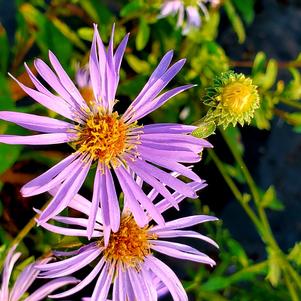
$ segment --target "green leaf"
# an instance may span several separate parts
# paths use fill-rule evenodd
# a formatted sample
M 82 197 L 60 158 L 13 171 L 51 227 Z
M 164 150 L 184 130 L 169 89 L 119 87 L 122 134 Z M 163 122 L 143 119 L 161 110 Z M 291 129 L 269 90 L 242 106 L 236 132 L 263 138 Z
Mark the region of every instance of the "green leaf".
M 80 40 L 76 33 L 67 25 L 57 18 L 56 17 L 52 17 L 51 20 L 55 27 L 66 37 L 75 45 L 82 50 L 86 52 L 87 48 L 84 43 Z
M 269 61 L 266 70 L 265 76 L 264 77 L 263 82 L 259 83 L 259 87 L 260 85 L 263 89 L 267 90 L 272 87 L 275 83 L 277 77 L 278 71 L 278 64 L 276 60 L 272 59 L 270 60 Z
M 213 275 L 208 281 L 203 284 L 202 284 L 200 289 L 204 291 L 217 291 L 226 288 L 231 284 L 228 278 L 220 276 L 213 277 Z
M 243 0 L 245 1 L 237 0 L 233 0 L 233 2 L 235 6 L 241 14 L 243 18 L 247 24 L 251 24 L 253 22 L 254 18 L 254 0 Z
M 150 65 L 145 61 L 143 61 L 139 59 L 134 55 L 130 54 L 129 53 L 126 57 L 126 59 L 131 68 L 137 73 L 139 74 L 143 73 L 146 74 L 148 73 L 150 69 Z
M 103 26 L 105 24 L 110 24 L 112 17 L 113 17 L 107 5 L 102 4 L 102 1 L 96 0 L 79 0 L 79 3 L 82 7 L 92 18 L 96 23 Z
M 278 256 L 278 253 L 272 249 L 270 248 L 267 249 L 268 253 L 268 274 L 266 277 L 275 288 L 278 284 L 280 280 L 281 274 L 281 261 Z
M 286 117 L 288 122 L 289 123 L 295 126 L 301 126 L 301 112 L 296 112 L 292 113 L 287 113 Z
M 237 261 L 244 267 L 246 267 L 249 265 L 249 261 L 248 257 L 246 253 L 242 247 L 238 242 L 233 239 L 229 239 L 227 242 L 228 247 L 231 255 L 236 257 Z
M 130 15 L 140 10 L 143 6 L 143 2 L 140 0 L 134 0 L 127 4 L 123 6 L 123 7 L 120 12 L 120 16 L 123 17 Z
M 211 135 L 215 133 L 216 126 L 214 122 L 202 122 L 199 124 L 197 124 L 198 128 L 193 131 L 192 134 L 194 136 L 198 138 L 206 138 Z
M 225 170 L 226 170 L 231 177 L 236 179 L 239 183 L 245 183 L 245 179 L 240 167 L 236 164 L 235 165 L 235 166 L 228 164 L 224 163 Z
M 298 243 L 295 243 L 294 247 L 293 247 L 288 255 L 288 259 L 294 262 L 299 266 L 301 266 L 301 242 L 296 242 Z
M 81 27 L 83 28 L 79 28 L 77 32 L 78 32 L 78 34 L 83 40 L 87 40 L 87 41 L 91 42 L 93 38 L 93 29 L 89 27 Z
M 242 143 L 240 131 L 239 131 L 238 127 L 233 127 L 229 126 L 225 131 L 224 129 L 225 135 L 227 135 L 229 139 L 231 144 L 236 148 L 239 153 L 240 154 L 242 155 L 244 151 L 244 147 Z
M 7 71 L 9 55 L 9 42 L 8 40 L 6 31 L 4 27 L 3 27 L 0 22 L 0 70 L 3 74 L 4 73 Z
M 68 69 L 69 65 L 70 58 L 72 55 L 72 45 L 70 41 L 55 27 L 53 23 L 49 20 L 41 13 L 34 7 L 30 3 L 25 3 L 20 7 L 20 11 L 28 24 L 32 25 L 38 29 L 37 32 L 35 32 L 37 44 L 45 56 L 48 56 L 49 49 L 51 49 L 59 59 L 63 66 Z
M 279 211 L 284 209 L 284 205 L 277 199 L 275 187 L 271 185 L 263 195 L 261 201 L 261 205 L 263 208 L 267 208 L 265 207 L 275 210 L 279 210 Z
M 12 147 L 11 145 L 3 144 L 1 142 L 0 147 L 0 156 L 1 160 L 0 169 L 0 174 L 4 173 L 7 170 L 16 162 L 20 154 L 22 147 L 16 145 Z
M 243 43 L 245 40 L 246 36 L 244 26 L 231 1 L 232 0 L 226 0 L 224 3 L 224 7 L 230 21 L 236 34 L 237 34 L 239 43 Z
M 137 50 L 143 50 L 146 45 L 149 39 L 150 35 L 150 28 L 148 24 L 145 20 L 144 18 L 140 18 L 140 21 L 137 35 L 136 40 L 136 46 Z
M 265 68 L 266 58 L 266 56 L 264 52 L 258 52 L 256 55 L 253 63 L 252 74 L 254 77 L 257 73 L 262 72 L 263 72 Z

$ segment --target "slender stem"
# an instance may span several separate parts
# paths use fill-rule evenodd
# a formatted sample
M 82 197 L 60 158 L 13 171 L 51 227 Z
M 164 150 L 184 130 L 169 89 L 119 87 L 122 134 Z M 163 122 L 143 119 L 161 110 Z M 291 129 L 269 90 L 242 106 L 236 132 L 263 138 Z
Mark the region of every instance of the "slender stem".
M 300 103 L 296 101 L 289 100 L 283 99 L 280 100 L 280 101 L 285 104 L 292 107 L 300 110 L 301 108 L 301 103 Z
M 273 233 L 270 226 L 269 222 L 264 209 L 261 205 L 260 196 L 255 183 L 241 156 L 233 146 L 225 132 L 222 130 L 220 130 L 222 135 L 228 146 L 233 156 L 239 165 L 244 175 L 253 197 L 258 213 L 260 219 L 259 223 L 264 226 L 264 231 L 262 232 L 263 236 L 263 240 L 275 250 L 279 255 L 282 260 L 283 264 L 282 263 L 282 268 L 285 273 L 285 268 L 289 272 L 292 278 L 296 283 L 301 290 L 301 281 L 300 277 L 288 261 L 285 254 L 283 253 L 274 237 Z
M 300 276 L 294 269 L 286 259 L 285 259 L 284 263 L 285 267 L 298 286 L 301 291 L 301 280 Z
M 241 193 L 234 182 L 231 178 L 227 173 L 224 167 L 222 162 L 218 157 L 214 151 L 209 149 L 208 151 L 209 155 L 213 160 L 224 179 L 225 180 L 236 199 L 241 205 L 247 214 L 261 233 L 262 231 L 262 226 L 259 219 L 258 218 L 250 207 L 243 199 L 243 197 Z
M 10 248 L 15 245 L 18 245 L 31 230 L 36 224 L 36 220 L 39 216 L 40 214 L 36 213 L 34 217 L 30 219 L 30 220 L 23 228 L 10 244 Z M 45 203 L 46 204 L 42 207 L 41 211 L 43 211 L 48 205 L 50 201 L 50 200 Z
M 248 169 L 241 156 L 237 150 L 232 144 L 229 139 L 226 133 L 221 128 L 220 131 L 233 156 L 236 161 L 238 164 L 244 176 L 249 187 L 256 206 L 257 208 L 260 219 L 266 231 L 262 232 L 263 236 L 264 239 L 272 246 L 278 250 L 279 250 L 278 244 L 275 240 L 271 229 L 265 212 L 260 203 L 261 199 L 256 185 L 254 180 L 251 175 Z
M 250 188 L 251 193 L 256 204 L 258 205 L 260 202 L 260 197 L 254 180 L 253 179 L 242 158 L 235 147 L 233 146 L 224 130 L 220 129 L 221 134 L 229 148 L 234 158 L 237 162 L 241 169 L 245 177 L 247 183 Z
M 285 271 L 284 273 L 284 277 L 288 290 L 290 294 L 291 298 L 292 301 L 300 301 L 300 300 L 297 293 L 293 283 L 292 283 L 290 278 L 289 280 L 289 277 Z

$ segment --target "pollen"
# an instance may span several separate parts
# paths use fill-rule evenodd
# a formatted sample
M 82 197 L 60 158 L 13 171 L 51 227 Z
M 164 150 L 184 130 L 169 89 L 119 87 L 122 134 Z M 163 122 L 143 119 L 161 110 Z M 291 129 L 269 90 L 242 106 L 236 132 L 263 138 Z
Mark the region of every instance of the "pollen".
M 254 102 L 254 98 L 256 97 L 253 92 L 253 87 L 249 85 L 247 85 L 243 82 L 233 82 L 224 87 L 221 96 L 221 102 L 223 103 L 224 107 L 227 107 L 229 111 L 233 113 L 240 114 L 244 112 L 247 112 L 253 104 Z
M 80 92 L 81 94 L 84 99 L 89 106 L 93 105 L 94 101 L 94 95 L 93 90 L 90 86 L 86 86 L 82 88 L 81 87 Z
M 108 245 L 104 251 L 104 256 L 108 261 L 115 262 L 121 264 L 126 267 L 131 267 L 138 268 L 139 263 L 143 262 L 145 257 L 151 253 L 149 239 L 157 239 L 156 235 L 148 233 L 149 226 L 145 226 L 144 228 L 139 227 L 134 220 L 133 216 L 129 215 L 130 216 L 123 217 L 121 221 L 119 230 L 115 233 L 111 233 L 110 239 Z
M 74 143 L 75 148 L 81 153 L 88 154 L 91 159 L 103 163 L 108 166 L 117 166 L 123 153 L 130 150 L 135 147 L 135 143 L 130 143 L 128 140 L 128 134 L 130 137 L 130 132 L 132 125 L 127 125 L 119 115 L 115 112 L 108 114 L 104 113 L 101 109 L 97 113 L 91 114 L 83 125 L 78 125 L 76 129 L 78 134 L 78 139 Z

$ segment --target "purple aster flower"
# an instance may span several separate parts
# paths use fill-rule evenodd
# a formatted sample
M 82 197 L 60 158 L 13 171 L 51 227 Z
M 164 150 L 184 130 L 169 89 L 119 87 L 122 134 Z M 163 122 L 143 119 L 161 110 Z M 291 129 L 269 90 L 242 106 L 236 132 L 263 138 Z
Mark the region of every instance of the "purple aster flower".
M 102 216 L 99 209 L 96 221 L 96 226 L 92 236 L 94 241 L 74 251 L 65 251 L 53 252 L 57 256 L 63 256 L 68 258 L 54 262 L 41 264 L 36 267 L 41 270 L 41 277 L 48 278 L 65 277 L 93 263 L 94 269 L 77 285 L 65 292 L 50 296 L 52 298 L 61 298 L 69 296 L 81 290 L 97 278 L 96 284 L 91 297 L 90 301 L 106 301 L 111 290 L 113 301 L 139 300 L 143 301 L 156 300 L 161 289 L 169 291 L 174 300 L 188 300 L 186 293 L 175 273 L 164 263 L 154 256 L 153 252 L 158 252 L 179 259 L 190 260 L 212 266 L 216 264 L 209 256 L 186 244 L 171 241 L 167 239 L 182 238 L 193 238 L 205 241 L 217 247 L 216 243 L 211 239 L 195 231 L 185 229 L 208 221 L 218 220 L 214 217 L 205 215 L 198 215 L 181 218 L 167 222 L 163 225 L 154 225 L 150 217 L 147 224 L 142 227 L 137 225 L 127 206 L 130 200 L 126 199 L 119 230 L 115 233 L 111 232 L 108 245 L 104 244 Z M 57 216 L 52 219 L 61 224 L 55 225 L 48 223 L 42 224 L 46 229 L 60 234 L 81 236 L 85 236 L 85 228 L 88 222 L 88 218 L 80 218 Z M 88 215 L 90 211 L 91 203 L 78 194 L 71 203 L 72 207 L 77 209 Z M 171 207 L 169 200 L 163 199 L 156 204 L 156 208 L 162 213 Z M 203 182 L 193 182 L 188 184 L 197 191 L 207 185 Z M 177 203 L 183 200 L 184 196 L 176 192 L 173 195 Z M 152 190 L 149 196 L 156 196 L 156 192 Z M 160 290 L 154 280 L 155 278 L 160 285 Z
M 193 28 L 201 28 L 201 19 L 199 11 L 200 8 L 203 13 L 208 20 L 209 16 L 208 11 L 204 3 L 209 2 L 216 2 L 216 0 L 165 0 L 161 8 L 159 18 L 164 18 L 168 16 L 173 16 L 178 15 L 177 23 L 177 27 L 182 27 L 184 35 L 188 34 Z M 184 21 L 185 17 L 186 12 L 186 21 Z
M 39 81 L 25 64 L 28 73 L 36 89 L 31 89 L 15 79 L 23 90 L 31 97 L 44 106 L 69 120 L 66 121 L 24 113 L 0 111 L 0 119 L 13 122 L 25 128 L 43 133 L 29 136 L 0 135 L 0 142 L 10 144 L 44 145 L 64 143 L 68 143 L 73 146 L 74 152 L 56 165 L 21 188 L 24 197 L 41 194 L 59 186 L 51 202 L 42 213 L 38 222 L 43 224 L 66 208 L 83 184 L 89 170 L 93 163 L 97 165 L 93 191 L 92 204 L 87 226 L 88 237 L 92 237 L 97 211 L 100 206 L 104 229 L 105 242 L 107 245 L 110 231 L 117 232 L 120 224 L 120 209 L 113 179 L 113 170 L 125 195 L 129 201 L 128 205 L 138 225 L 142 227 L 148 223 L 148 214 L 160 225 L 164 224 L 163 217 L 154 204 L 146 195 L 139 184 L 134 180 L 133 175 L 150 185 L 173 205 L 177 206 L 171 191 L 176 191 L 187 197 L 195 198 L 196 194 L 193 188 L 161 168 L 176 172 L 194 181 L 200 181 L 199 177 L 182 163 L 194 163 L 200 161 L 199 153 L 206 147 L 212 147 L 207 141 L 193 137 L 191 133 L 195 128 L 194 126 L 171 124 L 138 125 L 137 121 L 162 105 L 177 94 L 194 86 L 186 85 L 160 93 L 183 67 L 185 60 L 183 59 L 170 66 L 173 55 L 171 50 L 165 55 L 139 94 L 122 115 L 113 110 L 116 99 L 116 92 L 119 79 L 119 70 L 129 35 L 124 37 L 114 54 L 113 47 L 114 26 L 107 51 L 95 27 L 89 62 L 89 70 L 93 93 L 93 98 L 85 99 L 68 76 L 53 53 L 49 51 L 49 58 L 53 70 L 39 58 L 34 63 L 38 73 L 42 78 L 55 92 L 51 92 Z
M 15 264 L 21 255 L 19 252 L 15 252 L 16 246 L 13 246 L 8 253 L 4 263 L 2 274 L 2 282 L 0 286 L 0 301 L 16 301 L 20 300 L 29 301 L 37 301 L 42 300 L 55 290 L 69 284 L 73 284 L 78 283 L 78 280 L 73 277 L 62 277 L 51 281 L 42 286 L 24 299 L 24 295 L 28 289 L 38 276 L 40 271 L 35 268 L 35 264 L 45 264 L 51 259 L 43 259 L 31 264 L 27 265 L 17 278 L 12 288 L 9 287 L 11 274 Z

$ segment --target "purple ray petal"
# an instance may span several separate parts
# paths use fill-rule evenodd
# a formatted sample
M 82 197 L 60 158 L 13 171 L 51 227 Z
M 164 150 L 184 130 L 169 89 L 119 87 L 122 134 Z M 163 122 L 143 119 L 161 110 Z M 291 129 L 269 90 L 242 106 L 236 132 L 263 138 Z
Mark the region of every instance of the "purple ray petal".
M 41 76 L 54 90 L 57 94 L 61 96 L 64 101 L 78 112 L 83 112 L 80 106 L 69 93 L 56 75 L 52 70 L 45 62 L 40 59 L 36 59 L 34 62 L 35 67 L 38 72 Z M 47 95 L 49 95 L 48 92 Z
M 164 224 L 164 220 L 162 216 L 157 210 L 153 203 L 151 202 L 150 201 L 141 189 L 122 165 L 118 170 L 123 176 L 126 180 L 128 187 L 132 192 L 132 193 L 135 197 L 135 199 L 139 201 L 141 204 L 143 208 L 145 208 L 152 217 L 156 223 L 160 224 Z
M 2 281 L 0 295 L 0 300 L 8 300 L 9 298 L 9 281 L 12 271 L 13 268 L 18 259 L 21 255 L 21 253 L 17 252 L 18 253 L 14 253 L 16 246 L 12 247 L 14 248 L 11 248 L 5 260 L 2 276 Z
M 90 212 L 91 204 L 92 203 L 80 195 L 78 194 L 76 194 L 69 204 L 69 207 L 81 212 L 86 215 L 89 216 Z M 97 212 L 96 218 L 96 222 L 100 224 L 102 224 L 102 218 L 100 208 L 99 208 Z
M 195 231 L 181 230 L 168 230 L 166 231 L 162 229 L 162 230 L 158 231 L 160 230 L 155 231 L 156 235 L 160 238 L 167 238 L 182 237 L 186 237 L 199 239 L 207 242 L 213 245 L 218 248 L 218 246 L 216 242 L 210 238 L 199 233 Z M 152 228 L 151 230 L 150 228 L 150 234 L 151 232 Z
M 146 134 L 164 133 L 165 134 L 189 134 L 194 130 L 198 127 L 196 127 L 191 125 L 187 125 L 168 123 L 156 123 L 158 124 L 144 125 L 143 128 L 143 132 Z
M 1 143 L 12 144 L 35 145 L 43 145 L 58 144 L 70 142 L 76 139 L 77 135 L 74 133 L 52 133 L 50 134 L 42 134 L 25 136 L 11 135 L 0 135 L 0 141 Z
M 158 79 L 152 84 L 142 97 L 137 103 L 136 105 L 131 104 L 136 112 L 137 110 L 148 102 L 153 100 L 167 85 L 175 76 L 181 69 L 185 63 L 186 59 L 182 59 L 177 62 L 173 65 Z M 133 119 L 135 116 L 134 114 Z
M 151 300 L 149 296 L 148 295 L 148 291 L 146 287 L 146 285 L 143 278 L 140 275 L 135 269 L 129 268 L 128 271 L 129 278 L 135 295 L 135 300 L 144 301 L 149 301 Z
M 62 287 L 66 285 L 79 283 L 80 281 L 73 277 L 64 277 L 59 279 L 55 279 L 47 283 L 42 286 L 23 301 L 39 301 L 43 299 L 49 295 L 51 293 L 57 289 Z
M 80 163 L 81 157 L 77 157 L 77 154 L 72 154 L 41 175 L 26 184 L 21 188 L 21 192 L 24 197 L 26 197 L 42 193 L 61 183 L 68 176 L 70 176 L 70 171 L 76 167 Z
M 165 54 L 147 82 L 142 90 L 136 98 L 132 103 L 130 107 L 135 107 L 148 90 L 152 85 L 155 82 L 162 76 L 169 66 L 173 56 L 173 51 L 171 50 Z M 124 116 L 125 118 L 129 115 L 130 108 L 125 112 Z
M 203 253 L 198 251 L 198 250 L 187 245 L 173 242 L 155 240 L 157 241 L 150 241 L 151 243 L 151 248 L 156 251 L 166 255 L 174 257 L 180 259 L 184 259 L 197 262 L 208 264 L 212 266 L 216 264 L 214 260 L 213 260 L 207 255 Z
M 25 128 L 36 131 L 48 133 L 61 133 L 59 132 L 65 133 L 75 127 L 72 124 L 59 120 L 48 117 L 39 116 L 31 114 L 16 112 L 4 111 L 0 111 L 0 119 L 15 123 Z
M 165 186 L 154 177 L 150 174 L 144 171 L 143 167 L 141 167 L 140 160 L 137 160 L 133 162 L 133 163 L 129 161 L 128 163 L 129 167 L 147 183 L 153 187 L 174 206 L 178 209 L 179 209 L 178 205 L 175 202 L 174 198 L 173 198 L 171 193 L 167 190 Z
M 61 82 L 64 87 L 73 98 L 79 105 L 80 107 L 84 109 L 88 109 L 87 105 L 85 101 L 80 93 L 64 69 L 59 62 L 55 55 L 50 51 L 49 52 L 49 58 L 51 63 Z
M 196 216 L 191 216 L 178 219 L 166 223 L 163 230 L 175 230 L 185 228 L 196 225 L 202 223 L 210 221 L 215 221 L 219 219 L 217 218 L 212 216 L 204 215 L 194 215 Z M 158 230 L 163 228 L 157 225 L 153 227 L 153 230 Z
M 173 158 L 174 161 L 186 163 L 195 163 L 200 161 L 200 156 L 197 154 L 189 150 L 184 150 L 180 148 L 176 150 L 171 150 L 176 148 L 168 145 L 168 139 L 166 142 L 167 144 L 163 147 L 167 148 L 171 148 L 168 150 L 161 149 L 157 149 L 153 147 L 148 147 L 145 142 L 145 144 L 142 144 L 138 146 L 138 152 L 143 156 L 144 154 L 148 154 L 148 155 L 152 154 L 154 155 L 163 157 L 168 159 Z
M 140 227 L 144 227 L 148 222 L 148 219 L 144 211 L 141 207 L 136 200 L 137 199 L 128 185 L 127 180 L 127 179 L 121 171 L 123 167 L 119 167 L 114 170 L 118 179 L 125 196 L 126 201 L 127 199 L 127 204 L 134 216 L 135 220 Z
M 112 279 L 114 275 L 112 270 L 110 270 L 110 263 L 106 263 L 103 269 L 102 270 L 100 275 L 98 279 L 92 294 L 91 301 L 94 301 L 107 300 L 107 298 L 109 291 Z
M 100 196 L 101 198 L 100 191 L 101 188 L 100 183 L 101 171 L 98 166 L 96 170 L 96 172 L 94 182 L 93 191 L 92 202 L 90 208 L 90 212 L 88 216 L 87 235 L 89 240 L 91 239 L 94 228 L 95 227 L 96 217 L 100 204 Z
M 162 213 L 166 211 L 168 209 L 172 207 L 172 205 L 166 200 L 164 199 L 162 200 L 156 204 L 156 206 L 159 210 Z M 203 182 L 193 182 L 191 183 L 186 184 L 190 186 L 195 190 L 196 191 L 197 191 L 207 186 L 207 184 Z M 177 203 L 180 203 L 185 197 L 185 196 L 177 192 L 176 191 L 173 195 Z
M 181 86 L 168 91 L 156 98 L 154 100 L 147 103 L 142 107 L 136 110 L 134 118 L 131 118 L 132 122 L 136 121 L 140 119 L 154 111 L 160 107 L 170 99 L 178 94 L 183 92 L 197 85 L 194 85 L 190 84 L 190 85 Z
M 32 263 L 25 267 L 15 282 L 13 288 L 11 289 L 10 296 L 9 300 L 19 300 L 27 290 L 37 277 L 39 273 L 40 272 L 35 269 L 34 268 L 34 263 Z
M 61 293 L 54 295 L 50 295 L 49 298 L 55 298 L 53 299 L 59 298 L 63 298 L 71 295 L 79 291 L 85 287 L 94 280 L 94 279 L 98 274 L 102 268 L 104 264 L 104 258 L 102 258 L 88 275 L 77 285 L 71 289 L 68 290 L 62 293 Z
M 171 269 L 165 264 L 153 256 L 149 256 L 145 258 L 145 265 L 148 269 L 152 270 L 157 277 L 162 280 L 162 281 L 167 287 L 172 296 L 174 301 L 188 301 L 188 298 L 186 293 L 182 285 L 177 277 Z
M 129 33 L 123 38 L 123 39 L 117 48 L 114 56 L 115 66 L 115 70 L 116 74 L 119 74 L 121 64 L 124 54 L 127 44 L 128 43 Z
M 141 160 L 140 165 L 141 163 L 141 167 L 148 173 L 152 175 L 163 183 L 182 194 L 188 197 L 195 198 L 196 198 L 196 194 L 194 190 L 188 185 L 164 171 L 146 162 Z
M 72 108 L 64 102 L 61 102 L 53 101 L 57 98 L 53 98 L 47 95 L 35 90 L 28 87 L 27 87 L 10 74 L 9 74 L 18 84 L 22 89 L 22 90 L 26 93 L 36 101 L 45 107 L 55 112 L 68 119 L 73 120 L 79 116 L 79 112 L 74 112 Z
M 41 215 L 39 219 L 41 223 L 45 222 L 60 212 L 66 207 L 77 193 L 81 187 L 86 177 L 91 165 L 91 161 L 87 162 L 83 162 L 80 169 L 78 173 L 76 172 L 62 184 L 56 195 Z
M 110 169 L 107 167 L 105 167 L 106 185 L 107 193 L 108 197 L 109 213 L 110 221 L 110 225 L 112 229 L 113 232 L 117 232 L 119 230 L 120 222 L 120 210 L 119 203 L 112 175 Z
M 143 159 L 156 164 L 160 166 L 168 169 L 172 171 L 175 171 L 184 176 L 194 181 L 201 181 L 201 180 L 197 174 L 196 174 L 190 169 L 183 165 L 179 163 L 174 161 L 173 159 L 169 159 L 163 158 L 159 156 L 151 155 L 149 153 L 145 154 L 140 155 Z
M 100 73 L 99 68 L 99 61 L 98 61 L 96 45 L 97 41 L 97 34 L 98 34 L 96 25 L 95 27 L 94 25 L 94 32 L 91 49 L 89 61 L 89 71 L 92 85 L 95 99 L 97 103 L 100 101 L 102 95 L 101 92 L 101 80 L 102 76 L 98 73 Z M 105 64 L 106 60 L 101 62 L 103 63 L 101 64 Z
M 71 274 L 79 270 L 88 265 L 92 262 L 101 254 L 102 250 L 99 248 L 90 253 L 86 252 L 78 255 L 72 258 L 65 260 L 65 266 L 61 269 L 50 270 L 50 269 L 40 274 L 39 278 L 54 278 L 66 276 Z M 67 260 L 70 260 L 73 259 L 72 264 L 67 265 Z

